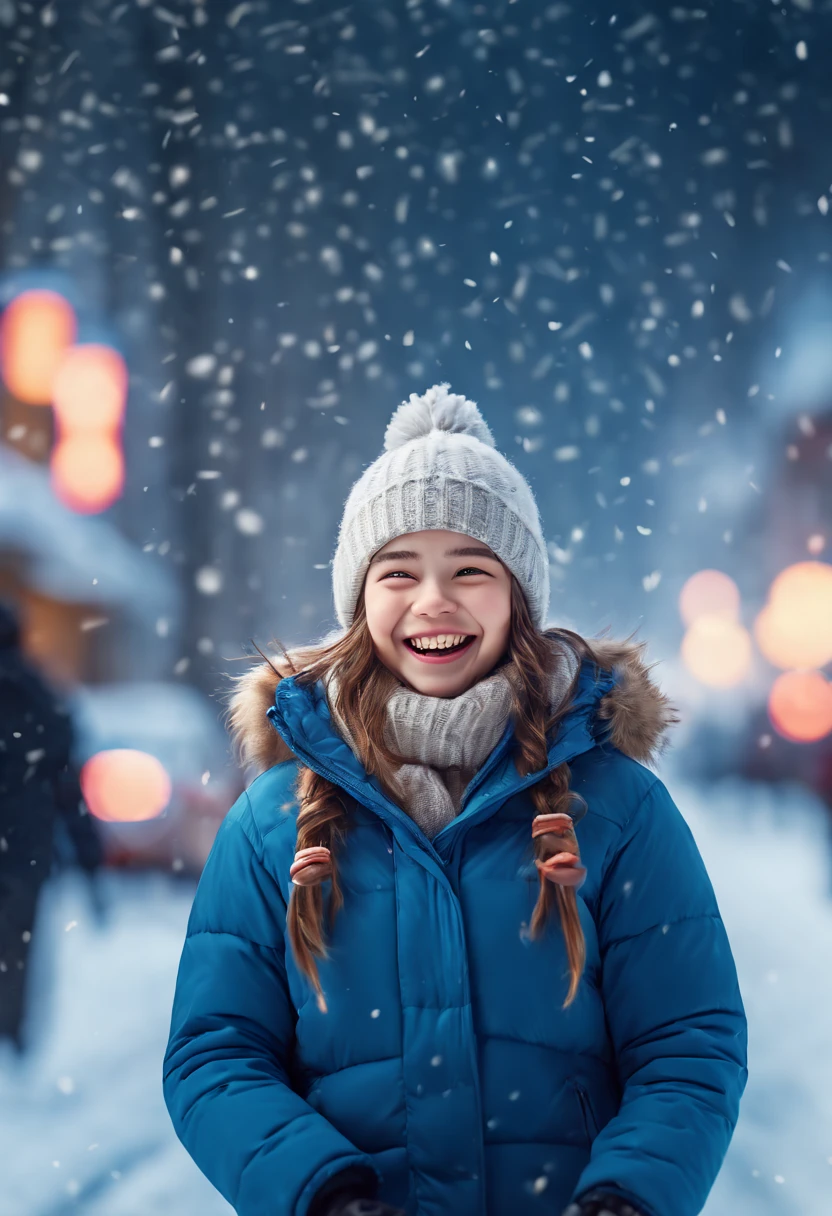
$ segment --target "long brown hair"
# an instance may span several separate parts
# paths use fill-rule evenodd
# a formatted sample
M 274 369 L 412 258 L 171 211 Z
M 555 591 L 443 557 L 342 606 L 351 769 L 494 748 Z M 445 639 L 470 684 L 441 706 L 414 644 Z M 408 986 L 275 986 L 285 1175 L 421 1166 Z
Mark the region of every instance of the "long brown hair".
M 386 795 L 397 803 L 395 772 L 402 762 L 384 743 L 385 703 L 389 690 L 389 672 L 376 658 L 361 594 L 351 627 L 336 642 L 293 651 L 300 669 L 278 643 L 298 684 L 313 684 L 337 666 L 338 680 L 335 707 L 350 730 L 358 756 L 368 774 L 375 775 Z M 550 679 L 559 660 L 559 648 L 551 643 L 562 638 L 582 657 L 600 665 L 592 646 L 581 636 L 567 629 L 536 630 L 520 585 L 511 575 L 511 611 L 509 636 L 503 661 L 512 660 L 521 679 L 520 691 L 512 690 L 514 760 L 521 777 L 544 768 L 547 762 L 547 739 L 570 707 L 578 677 L 577 672 L 558 710 L 551 715 L 548 700 Z M 329 903 L 329 932 L 344 901 L 338 878 L 338 849 L 343 847 L 350 821 L 342 789 L 306 766 L 301 766 L 297 781 L 297 850 L 323 845 L 331 850 L 331 895 Z M 313 985 L 320 1010 L 327 1012 L 315 959 L 330 957 L 324 940 L 324 913 L 322 885 L 295 885 L 288 906 L 288 933 L 296 964 Z M 556 905 L 559 911 L 569 965 L 570 983 L 563 1009 L 575 999 L 585 962 L 585 943 L 574 889 L 552 883 L 539 871 L 540 889 L 528 932 L 531 940 L 539 937 Z M 579 818 L 576 805 L 584 802 L 570 787 L 570 768 L 565 761 L 528 789 L 536 815 L 563 812 Z M 547 854 L 544 836 L 533 839 L 534 856 L 543 861 Z

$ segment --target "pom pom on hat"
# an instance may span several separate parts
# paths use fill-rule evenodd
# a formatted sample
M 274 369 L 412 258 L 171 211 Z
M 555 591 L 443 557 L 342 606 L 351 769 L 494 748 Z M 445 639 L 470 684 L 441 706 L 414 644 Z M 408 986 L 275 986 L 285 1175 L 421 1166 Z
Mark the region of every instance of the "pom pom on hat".
M 449 383 L 443 383 L 432 387 L 420 396 L 414 393 L 394 413 L 386 429 L 384 449 L 389 452 L 413 440 L 427 435 L 434 431 L 469 435 L 495 449 L 495 440 L 476 404 L 461 395 L 449 392 Z

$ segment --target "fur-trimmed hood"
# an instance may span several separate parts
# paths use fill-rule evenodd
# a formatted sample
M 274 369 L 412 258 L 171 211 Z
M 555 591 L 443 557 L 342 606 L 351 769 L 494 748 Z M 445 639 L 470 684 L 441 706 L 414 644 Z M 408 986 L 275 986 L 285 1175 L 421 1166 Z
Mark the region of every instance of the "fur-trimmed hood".
M 642 764 L 654 767 L 669 744 L 668 729 L 680 720 L 676 709 L 650 676 L 653 664 L 648 665 L 643 657 L 647 642 L 590 639 L 590 644 L 604 669 L 615 673 L 617 684 L 600 702 L 598 718 L 611 720 L 610 742 L 623 753 Z M 229 701 L 229 725 L 235 749 L 245 767 L 259 773 L 283 761 L 293 758 L 293 754 L 267 718 L 266 711 L 274 702 L 276 687 L 280 679 L 292 673 L 285 659 L 272 658 L 272 663 L 259 664 L 237 679 L 235 690 Z M 289 652 L 294 661 L 300 651 Z

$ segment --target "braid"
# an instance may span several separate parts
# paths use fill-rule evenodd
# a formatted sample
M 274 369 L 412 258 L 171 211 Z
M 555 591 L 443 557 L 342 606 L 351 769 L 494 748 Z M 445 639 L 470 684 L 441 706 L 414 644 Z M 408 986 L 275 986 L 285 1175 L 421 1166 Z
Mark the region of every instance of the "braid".
M 508 651 L 520 675 L 523 689 L 514 706 L 514 735 L 518 770 L 522 776 L 546 768 L 548 752 L 548 737 L 569 707 L 572 697 L 568 695 L 554 717 L 550 717 L 548 702 L 548 680 L 557 659 L 550 640 L 561 635 L 582 653 L 592 653 L 583 638 L 567 630 L 549 630 L 543 635 L 533 629 L 524 597 L 513 579 L 512 586 L 512 613 L 519 627 L 513 631 Z M 529 930 L 531 940 L 538 937 L 556 906 L 559 910 L 570 970 L 570 983 L 563 1008 L 568 1007 L 575 998 L 586 961 L 586 946 L 578 910 L 576 890 L 549 881 L 538 866 L 540 889 Z M 529 789 L 536 816 L 566 813 L 575 821 L 587 811 L 585 801 L 570 789 L 571 771 L 565 761 Z M 545 834 L 533 837 L 534 859 L 542 862 L 562 848 L 556 836 Z M 570 836 L 576 852 L 578 844 L 571 831 Z
M 576 890 L 548 881 L 539 869 L 540 889 L 530 926 L 530 937 L 534 940 L 539 936 L 555 906 L 558 906 L 570 970 L 570 984 L 563 1008 L 567 1008 L 574 1000 L 586 960 L 586 946 L 578 911 Z M 580 797 L 569 789 L 570 771 L 568 763 L 564 762 L 551 772 L 545 779 L 531 787 L 530 792 L 535 808 L 535 814 L 570 813 L 573 820 L 577 817 L 573 801 Z M 537 836 L 533 841 L 536 858 L 543 861 L 551 854 L 552 848 L 549 836 Z
M 343 896 L 338 878 L 335 843 L 341 843 L 345 838 L 348 820 L 338 787 L 306 766 L 298 774 L 297 791 L 300 808 L 297 818 L 297 850 L 322 845 L 330 850 L 331 855 L 325 876 L 331 877 L 332 887 L 329 909 L 330 931 L 336 914 L 343 905 Z M 297 966 L 309 979 L 316 993 L 318 1007 L 323 1013 L 328 1011 L 314 957 L 329 958 L 323 936 L 323 895 L 321 886 L 319 882 L 310 885 L 294 885 L 290 898 L 287 917 L 288 934 Z

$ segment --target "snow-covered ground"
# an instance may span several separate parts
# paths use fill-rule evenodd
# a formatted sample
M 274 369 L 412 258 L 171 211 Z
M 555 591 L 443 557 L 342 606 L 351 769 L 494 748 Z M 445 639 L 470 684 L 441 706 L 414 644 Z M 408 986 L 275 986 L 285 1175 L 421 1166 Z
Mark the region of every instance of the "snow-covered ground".
M 113 871 L 101 875 L 98 887 L 104 918 L 99 919 L 87 880 L 70 870 L 45 886 L 36 924 L 30 1050 L 19 1060 L 7 1040 L 0 1041 L 0 1140 L 4 1143 L 0 1216 L 204 1216 L 231 1216 L 233 1210 L 197 1169 L 176 1138 L 161 1095 L 161 1070 L 178 963 L 194 886 L 154 872 L 130 875 Z
M 106 873 L 99 883 L 101 914 L 83 877 L 69 871 L 48 884 L 40 908 L 32 963 L 35 998 L 28 1055 L 18 1060 L 7 1042 L 0 1042 L 0 1140 L 3 1150 L 0 1216 L 227 1216 L 232 1210 L 197 1170 L 175 1137 L 161 1095 L 161 1068 L 177 966 L 194 887 L 161 874 Z M 708 1216 L 827 1216 L 832 1208 L 832 923 L 832 841 L 823 809 L 797 789 L 785 793 L 728 782 L 703 794 L 664 775 L 693 831 L 710 871 L 735 952 L 750 1025 L 750 1078 L 733 1143 L 704 1213 Z
M 668 783 L 698 842 L 709 870 L 734 951 L 749 1025 L 749 1081 L 728 1155 L 705 1209 L 706 1216 L 827 1216 L 832 1210 L 832 951 L 832 842 L 829 816 L 818 802 L 796 787 L 781 790 L 731 781 L 703 794 Z

